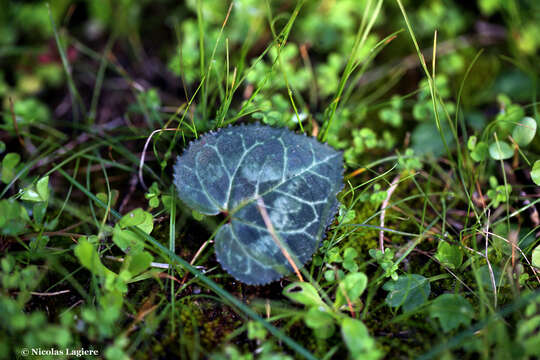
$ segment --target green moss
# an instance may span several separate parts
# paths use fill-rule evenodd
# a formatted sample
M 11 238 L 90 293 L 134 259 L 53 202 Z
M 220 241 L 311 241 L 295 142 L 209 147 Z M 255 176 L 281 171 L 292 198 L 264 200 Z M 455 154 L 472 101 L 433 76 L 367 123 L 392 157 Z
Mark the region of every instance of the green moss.
M 186 302 L 181 308 L 179 316 L 182 327 L 183 344 L 187 346 L 193 346 L 198 342 L 203 349 L 212 349 L 219 345 L 225 337 L 238 327 L 242 326 L 242 320 L 238 318 L 236 314 L 221 304 L 210 301 L 197 301 Z
M 367 256 L 368 250 L 378 246 L 378 230 L 365 227 L 356 227 L 355 231 L 350 234 L 345 241 L 343 247 L 344 248 L 350 247 L 355 249 L 361 256 Z M 358 205 L 354 209 L 356 213 L 356 216 L 353 223 L 358 224 L 363 224 L 365 220 L 371 217 L 377 210 L 375 206 L 368 202 L 358 202 Z M 378 217 L 375 217 L 366 224 L 377 226 Z M 346 233 L 352 229 L 348 226 L 343 228 L 342 233 Z

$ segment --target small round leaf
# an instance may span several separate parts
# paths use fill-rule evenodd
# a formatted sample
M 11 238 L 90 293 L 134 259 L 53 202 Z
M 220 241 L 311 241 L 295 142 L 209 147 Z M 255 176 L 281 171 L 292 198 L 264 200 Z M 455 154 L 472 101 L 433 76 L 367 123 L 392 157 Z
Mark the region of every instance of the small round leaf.
M 534 138 L 536 133 L 537 127 L 536 120 L 530 117 L 525 117 L 517 123 L 513 129 L 512 136 L 516 143 L 521 146 L 525 146 L 529 144 Z
M 511 158 L 513 156 L 514 152 L 513 148 L 507 143 L 503 141 L 499 141 L 491 144 L 489 148 L 489 153 L 492 158 L 496 160 L 503 160 Z

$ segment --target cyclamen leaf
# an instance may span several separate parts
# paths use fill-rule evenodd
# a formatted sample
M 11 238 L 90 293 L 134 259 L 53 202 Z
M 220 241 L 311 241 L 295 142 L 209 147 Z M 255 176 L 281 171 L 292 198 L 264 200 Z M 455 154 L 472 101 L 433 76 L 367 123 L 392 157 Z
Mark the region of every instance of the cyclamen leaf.
M 230 214 L 230 221 L 219 229 L 215 238 L 215 250 L 217 258 L 224 269 L 237 279 L 248 284 L 263 284 L 277 280 L 292 271 L 292 267 L 284 255 L 286 251 L 299 267 L 309 260 L 317 248 L 326 228 L 333 219 L 338 207 L 337 195 L 343 186 L 343 157 L 341 153 L 309 137 L 296 134 L 288 130 L 258 125 L 235 126 L 207 134 L 191 144 L 174 166 L 174 180 L 180 199 L 197 211 L 205 215 Z M 265 209 L 275 234 L 267 227 L 263 217 Z

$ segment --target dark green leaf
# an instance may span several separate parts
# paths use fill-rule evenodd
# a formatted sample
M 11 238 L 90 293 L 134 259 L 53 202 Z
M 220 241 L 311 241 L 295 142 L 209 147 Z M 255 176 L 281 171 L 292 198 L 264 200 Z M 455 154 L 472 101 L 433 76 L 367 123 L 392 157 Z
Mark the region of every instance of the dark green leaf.
M 278 279 L 291 272 L 292 267 L 285 253 L 300 267 L 310 259 L 336 212 L 338 203 L 336 196 L 343 186 L 343 166 L 341 153 L 309 137 L 296 134 L 286 129 L 280 129 L 257 125 L 224 128 L 214 133 L 210 133 L 191 143 L 188 149 L 177 161 L 174 167 L 175 182 L 180 198 L 191 207 L 203 214 L 214 215 L 219 213 L 230 214 L 230 221 L 219 229 L 215 238 L 215 251 L 220 264 L 234 277 L 248 284 L 264 284 Z M 269 230 L 268 221 L 276 231 Z
M 415 154 L 423 155 L 430 154 L 436 157 L 445 153 L 445 148 L 441 136 L 441 132 L 445 135 L 448 146 L 452 148 L 454 144 L 454 139 L 450 136 L 451 130 L 446 122 L 442 122 L 440 132 L 434 120 L 429 122 L 424 122 L 418 125 L 414 130 L 411 137 L 412 144 Z
M 429 313 L 431 317 L 440 319 L 438 320 L 444 332 L 448 332 L 457 328 L 462 324 L 465 325 L 470 325 L 471 321 L 474 316 L 474 310 L 469 302 L 459 294 L 443 294 L 435 299 L 430 307 Z
M 396 281 L 392 280 L 385 283 L 382 289 L 389 291 L 385 301 L 391 307 L 402 307 L 405 312 L 411 311 L 423 305 L 428 299 L 430 292 L 430 285 L 428 280 L 423 276 L 415 274 L 400 275 Z
M 477 275 L 479 278 L 480 284 L 486 289 L 492 291 L 494 290 L 494 285 L 498 288 L 503 285 L 504 285 L 506 277 L 504 277 L 502 272 L 499 267 L 491 267 L 491 270 L 488 265 L 484 265 L 477 269 Z M 495 284 L 492 283 L 495 282 Z

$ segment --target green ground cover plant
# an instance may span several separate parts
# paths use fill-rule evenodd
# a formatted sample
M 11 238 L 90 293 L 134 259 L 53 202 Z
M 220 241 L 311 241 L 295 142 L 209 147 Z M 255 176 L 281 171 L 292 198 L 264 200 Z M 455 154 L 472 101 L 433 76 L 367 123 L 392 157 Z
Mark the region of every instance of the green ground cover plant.
M 126 359 L 433 359 L 532 359 L 540 357 L 540 141 L 537 132 L 539 118 L 540 6 L 537 0 L 416 1 L 406 0 L 289 0 L 85 1 L 58 0 L 50 1 L 0 2 L 0 309 L 0 358 L 71 358 L 78 352 L 87 358 Z

